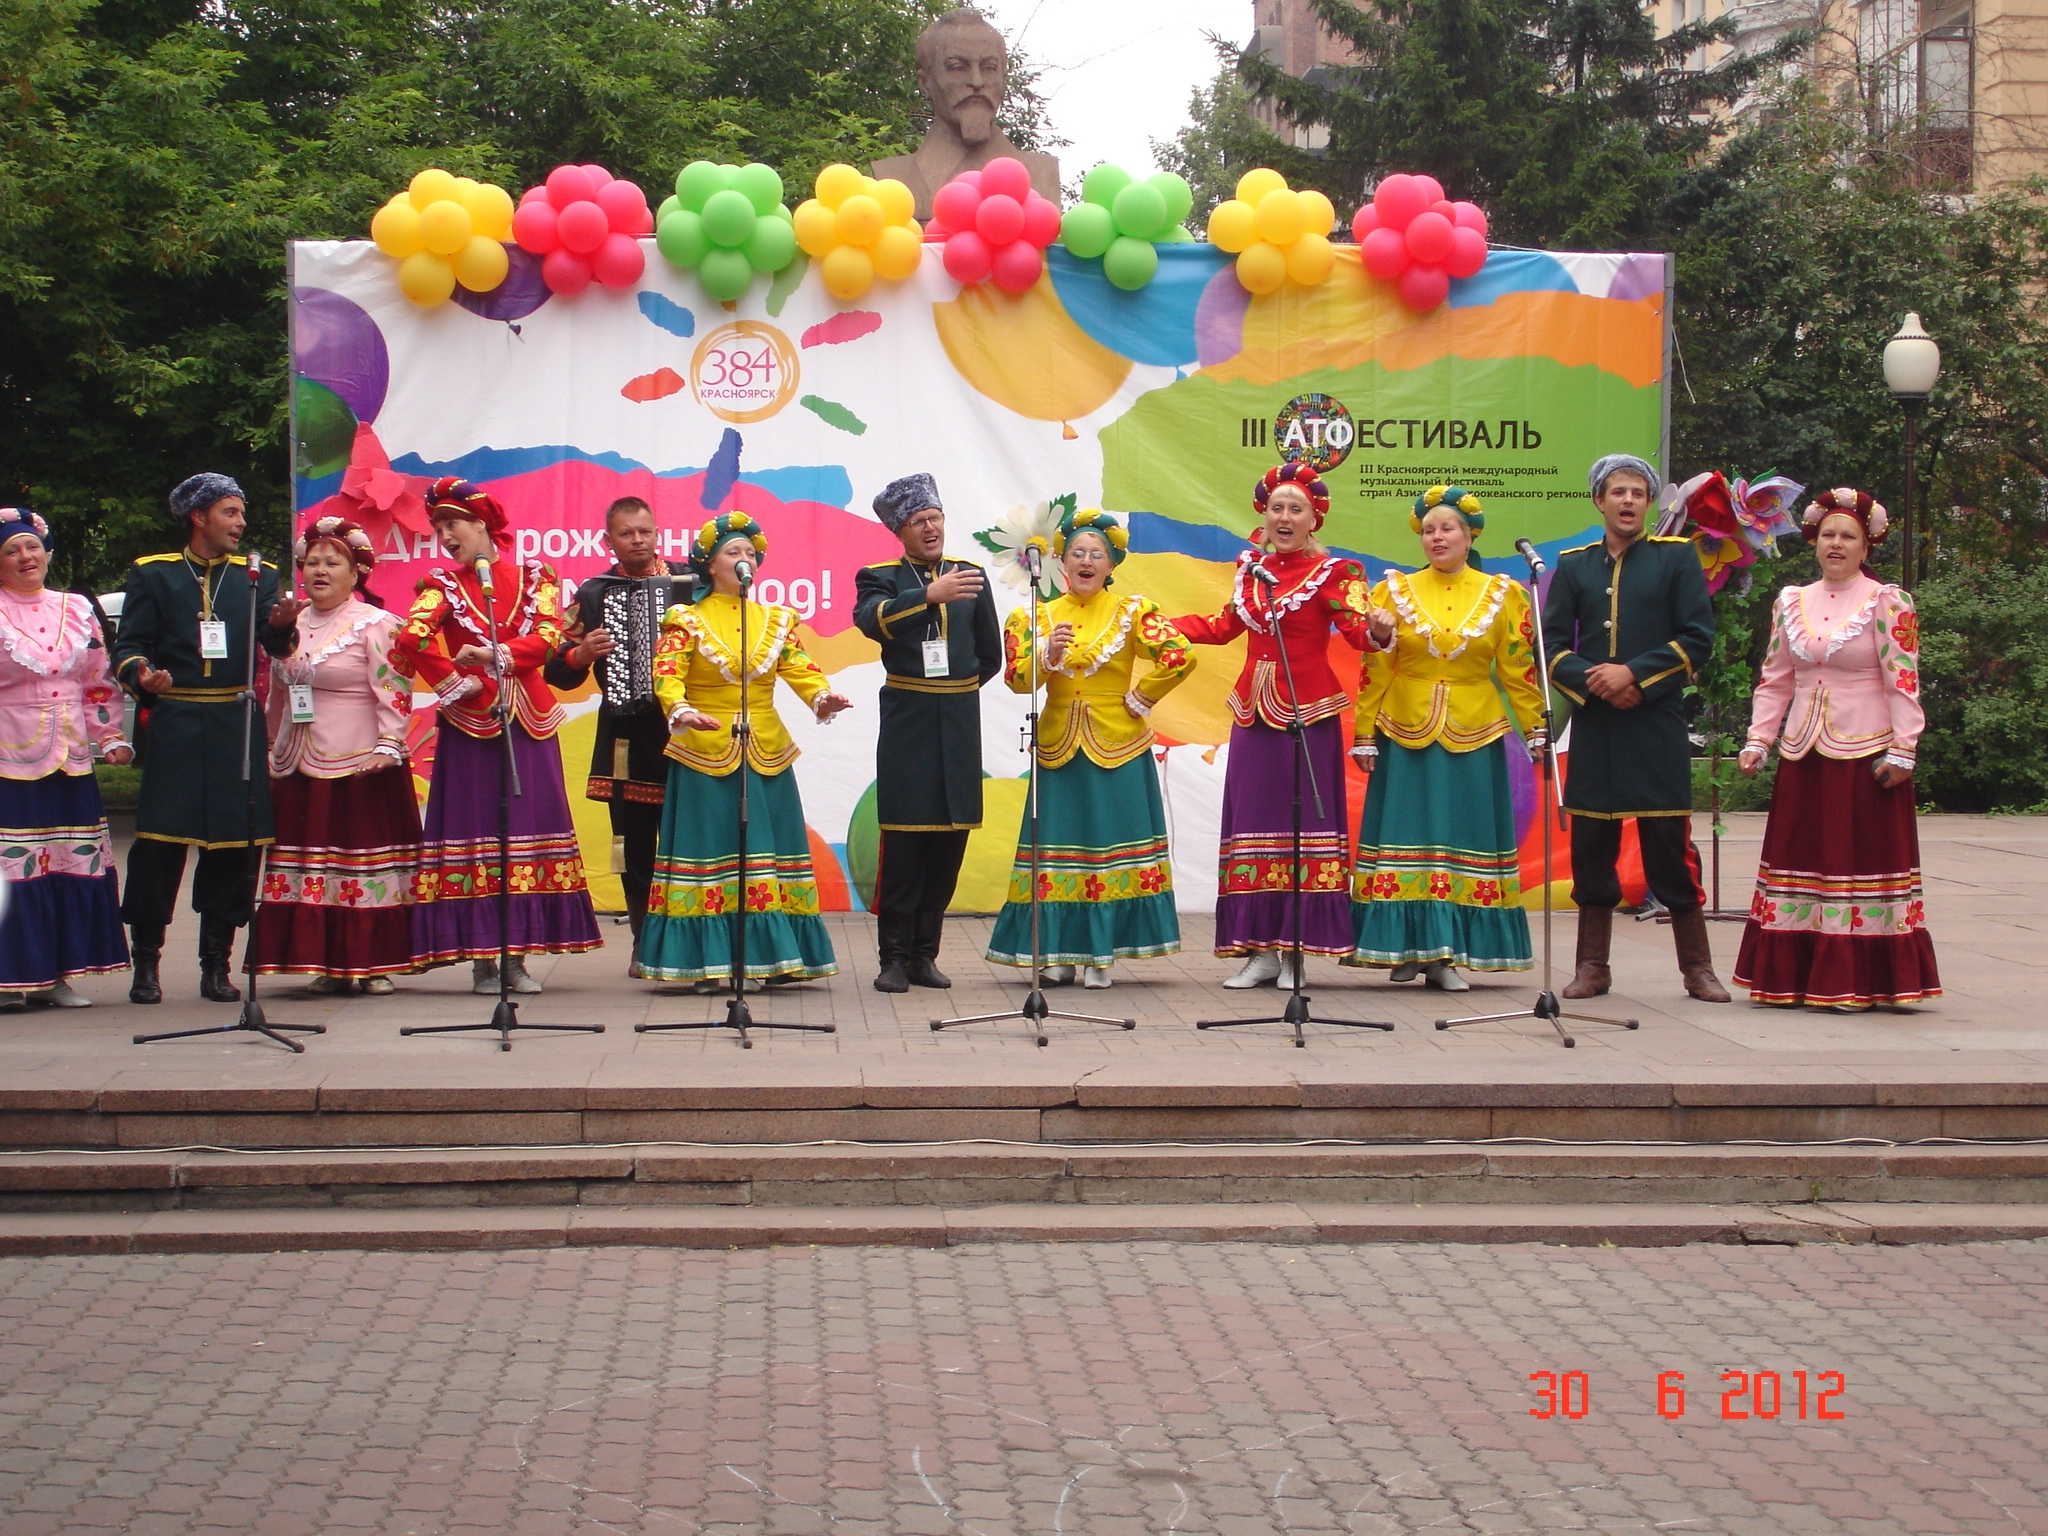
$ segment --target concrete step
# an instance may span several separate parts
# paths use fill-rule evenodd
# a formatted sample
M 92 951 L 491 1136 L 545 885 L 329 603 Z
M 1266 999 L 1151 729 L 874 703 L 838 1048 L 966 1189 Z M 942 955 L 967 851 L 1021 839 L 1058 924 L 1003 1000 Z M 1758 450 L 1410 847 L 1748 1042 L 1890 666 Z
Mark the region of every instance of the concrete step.
M 1458 1207 L 1888 1204 L 2048 1205 L 2048 1142 L 1879 1146 L 1419 1144 L 1075 1145 L 940 1142 L 927 1144 L 706 1146 L 647 1143 L 615 1146 L 378 1148 L 307 1151 L 17 1151 L 0 1153 L 0 1213 L 100 1212 L 112 1216 L 167 1212 L 614 1209 L 944 1209 L 957 1213 L 984 1207 L 1357 1206 Z

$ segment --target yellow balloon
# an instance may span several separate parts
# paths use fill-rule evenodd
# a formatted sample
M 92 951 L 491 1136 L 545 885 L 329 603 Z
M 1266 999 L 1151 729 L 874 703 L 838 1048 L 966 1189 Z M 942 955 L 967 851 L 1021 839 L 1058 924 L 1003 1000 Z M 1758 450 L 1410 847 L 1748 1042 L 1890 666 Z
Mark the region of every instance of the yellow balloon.
M 1211 214 L 1207 230 L 1209 242 L 1226 253 L 1235 254 L 1244 250 L 1257 238 L 1255 211 L 1251 205 L 1233 198 L 1219 204 Z
M 1306 233 L 1327 236 L 1336 223 L 1336 210 L 1327 196 L 1315 189 L 1304 189 L 1299 194 L 1307 211 Z
M 964 286 L 957 299 L 932 305 L 935 328 L 953 366 L 983 396 L 1026 418 L 1068 424 L 1092 413 L 1110 401 L 1132 372 L 1133 361 L 1095 341 L 1071 319 L 1050 282 L 1040 282 L 1019 296 L 1008 295 L 991 283 Z
M 456 178 L 445 170 L 430 168 L 417 173 L 411 180 L 408 190 L 409 199 L 416 210 L 423 212 L 434 203 L 455 197 Z
M 814 198 L 805 201 L 794 211 L 793 224 L 799 248 L 811 258 L 823 258 L 838 242 L 836 214 L 819 199 Z
M 1307 211 L 1299 194 L 1283 188 L 1266 193 L 1256 205 L 1257 232 L 1265 240 L 1279 246 L 1287 246 L 1302 234 L 1307 224 Z
M 1235 190 L 1235 196 L 1239 200 L 1256 207 L 1269 192 L 1286 189 L 1287 184 L 1284 176 L 1272 169 L 1262 167 L 1247 172 L 1240 178 Z
M 826 290 L 834 298 L 843 301 L 858 299 L 871 288 L 875 275 L 874 262 L 866 251 L 850 245 L 839 245 L 830 250 L 819 265 Z
M 1285 265 L 1288 278 L 1298 285 L 1305 287 L 1317 286 L 1327 280 L 1334 268 L 1335 250 L 1328 238 L 1321 233 L 1307 232 L 1285 248 Z
M 885 222 L 890 225 L 906 225 L 913 220 L 915 209 L 914 197 L 907 185 L 895 179 L 883 179 L 874 183 L 871 194 L 881 206 Z
M 825 167 L 818 175 L 815 185 L 817 198 L 828 208 L 836 210 L 851 196 L 862 194 L 867 179 L 857 169 L 850 165 L 839 163 Z
M 874 244 L 872 259 L 876 275 L 885 281 L 896 282 L 905 280 L 918 270 L 922 255 L 922 241 L 910 226 L 898 223 L 884 228 Z
M 1241 284 L 1252 294 L 1268 294 L 1278 290 L 1286 278 L 1288 269 L 1286 258 L 1278 246 L 1263 240 L 1255 243 L 1237 256 L 1236 269 Z
M 400 193 L 377 212 L 370 226 L 372 240 L 387 255 L 401 260 L 421 250 L 420 215 L 404 193 Z
M 509 269 L 508 255 L 503 244 L 484 235 L 476 235 L 454 256 L 452 266 L 456 277 L 464 288 L 474 293 L 485 293 L 495 289 L 504 281 Z
M 414 303 L 424 307 L 434 307 L 446 301 L 453 293 L 456 279 L 453 269 L 444 258 L 423 250 L 404 259 L 399 266 L 398 279 L 401 292 Z
M 469 181 L 467 185 L 460 186 L 458 199 L 471 216 L 474 233 L 496 240 L 509 239 L 513 205 L 508 193 L 497 186 Z
M 881 204 L 874 198 L 862 193 L 855 193 L 840 204 L 836 214 L 837 235 L 841 243 L 865 248 L 872 246 L 885 226 L 885 220 Z
M 432 204 L 420 214 L 420 236 L 426 250 L 438 255 L 451 257 L 468 243 L 475 231 L 468 211 L 458 202 L 451 199 L 443 199 Z

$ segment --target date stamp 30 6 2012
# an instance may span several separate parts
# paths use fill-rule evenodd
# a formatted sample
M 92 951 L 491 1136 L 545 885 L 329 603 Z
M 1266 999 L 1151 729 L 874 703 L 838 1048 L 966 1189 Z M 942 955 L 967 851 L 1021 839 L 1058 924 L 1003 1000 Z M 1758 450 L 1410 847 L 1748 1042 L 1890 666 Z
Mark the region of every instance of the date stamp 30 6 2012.
M 1728 1369 L 1720 1373 L 1719 1418 L 1724 1421 L 1769 1421 L 1840 1420 L 1848 1417 L 1839 1405 L 1847 1390 L 1844 1374 L 1838 1371 L 1820 1372 Z M 1585 1419 L 1593 1408 L 1589 1373 L 1579 1370 L 1561 1372 L 1545 1370 L 1530 1373 L 1528 1378 L 1537 1401 L 1528 1412 L 1538 1419 Z M 1657 1412 L 1666 1419 L 1681 1419 L 1687 1416 L 1686 1372 L 1668 1371 L 1658 1374 L 1654 1387 Z

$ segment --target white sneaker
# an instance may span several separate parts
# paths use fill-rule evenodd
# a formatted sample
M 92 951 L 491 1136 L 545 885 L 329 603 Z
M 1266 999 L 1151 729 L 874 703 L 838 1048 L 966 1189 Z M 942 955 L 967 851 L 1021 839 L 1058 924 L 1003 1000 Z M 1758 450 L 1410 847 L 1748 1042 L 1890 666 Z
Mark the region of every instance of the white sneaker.
M 1109 965 L 1096 966 L 1091 964 L 1083 971 L 1082 984 L 1087 989 L 1106 989 L 1112 986 L 1111 969 Z
M 1076 974 L 1076 967 L 1070 964 L 1044 966 L 1041 973 L 1043 985 L 1068 985 L 1074 982 Z
M 1415 981 L 1423 975 L 1423 968 L 1420 962 L 1408 961 L 1395 966 L 1389 974 L 1389 981 L 1395 983 L 1406 983 Z
M 495 960 L 472 960 L 472 993 L 478 995 L 497 995 L 500 990 L 499 966 Z
M 30 994 L 30 1001 L 40 1005 L 61 1008 L 84 1008 L 92 1006 L 92 1001 L 70 988 L 66 982 L 60 980 L 56 985 Z
M 1426 969 L 1426 984 L 1447 992 L 1463 992 L 1471 990 L 1469 984 L 1448 961 L 1438 961 L 1430 964 Z
M 1237 973 L 1222 983 L 1226 989 L 1247 989 L 1277 980 L 1281 970 L 1281 957 L 1275 952 L 1260 952 L 1252 954 Z

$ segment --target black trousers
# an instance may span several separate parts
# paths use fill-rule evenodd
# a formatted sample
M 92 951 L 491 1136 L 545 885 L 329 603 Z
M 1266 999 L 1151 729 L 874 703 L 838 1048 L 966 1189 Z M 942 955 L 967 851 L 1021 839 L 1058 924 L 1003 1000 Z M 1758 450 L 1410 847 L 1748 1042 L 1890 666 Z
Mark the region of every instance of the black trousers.
M 121 909 L 121 918 L 144 938 L 160 943 L 162 933 L 171 921 L 188 854 L 188 844 L 137 838 L 131 846 Z M 263 850 L 246 845 L 200 850 L 194 875 L 192 906 L 202 916 L 224 919 L 238 927 L 251 921 L 256 878 Z
M 970 834 L 966 829 L 946 831 L 881 830 L 876 906 L 881 963 L 936 958 L 944 913 L 954 893 Z
M 651 804 L 616 798 L 608 804 L 613 832 L 621 841 L 623 856 L 622 882 L 632 933 L 636 941 L 641 934 L 651 886 L 663 807 L 659 802 Z
M 1690 816 L 1674 815 L 1635 818 L 1646 879 L 1651 892 L 1672 912 L 1684 912 L 1704 905 L 1698 856 L 1690 839 Z M 1572 815 L 1570 842 L 1575 906 L 1613 909 L 1619 905 L 1623 896 L 1617 872 L 1623 820 Z

